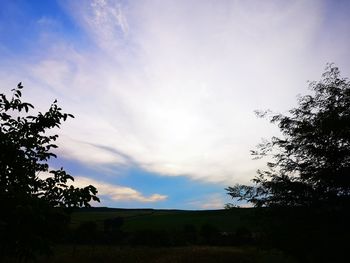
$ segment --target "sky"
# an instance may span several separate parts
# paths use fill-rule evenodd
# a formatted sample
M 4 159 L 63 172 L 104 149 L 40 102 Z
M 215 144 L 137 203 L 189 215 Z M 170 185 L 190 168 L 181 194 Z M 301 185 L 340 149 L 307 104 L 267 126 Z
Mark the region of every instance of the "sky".
M 345 77 L 350 77 L 350 1 L 341 0 L 291 1 L 179 0 L 175 1 L 79 0 L 0 0 L 0 90 L 6 94 L 20 82 L 24 84 L 23 99 L 32 103 L 39 112 L 47 110 L 55 98 L 64 111 L 76 116 L 64 123 L 60 130 L 54 130 L 59 136 L 57 154 L 58 158 L 49 163 L 53 169 L 62 167 L 75 178 L 75 185 L 80 186 L 91 184 L 97 187 L 101 201 L 100 206 L 131 208 L 198 209 L 222 209 L 225 203 L 231 202 L 224 189 L 237 183 L 250 184 L 257 170 L 265 167 L 266 160 L 252 160 L 250 153 L 263 138 L 279 135 L 279 130 L 265 119 L 256 118 L 254 111 L 270 109 L 274 112 L 285 113 L 296 104 L 296 95 L 308 93 L 308 81 L 319 80 L 327 63 L 335 63 Z

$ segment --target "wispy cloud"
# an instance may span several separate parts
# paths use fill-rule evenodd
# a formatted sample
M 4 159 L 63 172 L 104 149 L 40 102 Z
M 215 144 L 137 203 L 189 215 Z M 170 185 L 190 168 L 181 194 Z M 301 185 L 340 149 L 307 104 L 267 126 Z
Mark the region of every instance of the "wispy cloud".
M 122 202 L 129 201 L 133 201 L 145 203 L 159 202 L 168 199 L 167 195 L 157 194 L 157 193 L 147 196 L 144 195 L 140 192 L 132 188 L 108 183 L 95 179 L 83 176 L 74 176 L 74 181 L 67 184 L 72 185 L 76 187 L 85 187 L 89 185 L 93 185 L 98 191 L 98 196 L 103 199 L 107 198 L 116 201 Z M 52 174 L 45 172 L 41 172 L 39 175 L 40 178 L 45 179 L 52 176 Z
M 73 185 L 79 187 L 83 187 L 88 185 L 92 185 L 96 187 L 100 196 L 104 196 L 109 198 L 115 201 L 127 201 L 148 202 L 156 202 L 163 201 L 167 199 L 166 195 L 157 194 L 153 194 L 149 196 L 146 196 L 141 193 L 133 188 L 110 184 L 102 182 L 98 180 L 90 179 L 92 178 L 83 177 L 77 176 L 79 177 L 75 177 L 75 182 L 74 180 Z
M 99 0 L 93 0 L 91 1 L 65 1 L 67 9 L 71 13 L 73 17 L 86 31 L 100 48 L 112 51 L 117 51 L 116 49 L 122 47 L 129 31 L 129 26 L 125 14 L 125 9 L 121 1 Z
M 106 196 L 111 199 L 115 201 L 128 201 L 149 202 L 157 202 L 166 200 L 167 196 L 159 194 L 153 194 L 149 196 L 145 196 L 141 193 L 133 188 L 121 186 L 100 182 L 90 178 L 77 176 L 72 184 L 78 187 L 83 187 L 90 184 L 94 186 L 98 189 L 98 195 Z
M 255 174 L 255 170 L 262 166 L 262 162 L 251 160 L 249 153 L 262 138 L 278 133 L 266 121 L 255 118 L 253 110 L 269 108 L 283 111 L 293 106 L 295 94 L 305 91 L 306 80 L 318 79 L 326 62 L 334 61 L 345 70 L 349 70 L 350 66 L 347 59 L 349 52 L 344 46 L 344 34 L 339 42 L 336 37 L 330 42 L 323 31 L 324 3 L 319 1 L 295 1 L 284 3 L 273 1 L 224 1 L 220 2 L 204 1 L 118 1 L 96 0 L 92 1 L 62 1 L 63 6 L 89 37 L 92 45 L 84 48 L 66 41 L 47 43 L 48 48 L 29 62 L 20 62 L 19 72 L 24 78 L 24 84 L 31 88 L 31 97 L 42 109 L 53 97 L 57 97 L 65 110 L 74 114 L 76 119 L 68 122 L 61 131 L 60 151 L 64 156 L 92 165 L 118 164 L 125 165 L 132 160 L 133 164 L 152 172 L 168 176 L 186 175 L 196 180 L 219 183 L 248 182 Z
M 85 141 L 79 141 L 75 140 L 63 135 L 59 139 L 60 144 L 65 146 L 60 148 L 56 151 L 60 156 L 63 156 L 68 159 L 78 160 L 83 163 L 90 166 L 99 165 L 111 164 L 118 165 L 127 165 L 129 160 L 124 156 L 112 150 L 102 147 L 97 146 L 99 145 L 94 145 Z

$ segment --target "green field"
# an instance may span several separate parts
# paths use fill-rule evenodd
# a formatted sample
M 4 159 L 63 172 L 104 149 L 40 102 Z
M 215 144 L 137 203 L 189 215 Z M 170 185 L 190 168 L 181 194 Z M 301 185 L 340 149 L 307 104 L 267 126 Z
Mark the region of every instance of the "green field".
M 71 214 L 70 228 L 73 233 L 85 224 L 94 223 L 97 227 L 97 233 L 104 234 L 104 223 L 105 219 L 123 218 L 124 222 L 120 230 L 124 233 L 121 238 L 127 239 L 133 236 L 137 239 L 147 240 L 146 236 L 151 236 L 151 245 L 147 244 L 135 245 L 131 242 L 122 244 L 116 243 L 103 243 L 94 240 L 90 243 L 83 244 L 78 242 L 59 245 L 54 248 L 54 253 L 52 257 L 41 257 L 39 262 L 82 262 L 86 263 L 93 262 L 156 262 L 160 263 L 185 262 L 213 262 L 217 263 L 224 262 L 242 262 L 249 263 L 258 262 L 265 263 L 280 262 L 292 263 L 296 261 L 278 249 L 261 249 L 254 245 L 247 245 L 235 246 L 229 245 L 221 246 L 204 244 L 201 232 L 203 226 L 210 225 L 220 233 L 234 233 L 240 228 L 244 227 L 254 231 L 259 229 L 259 223 L 256 215 L 257 209 L 204 210 L 200 211 L 172 210 L 137 209 L 93 208 L 85 208 L 77 210 Z M 165 236 L 170 239 L 183 234 L 186 226 L 190 226 L 196 231 L 196 242 L 183 245 L 171 245 L 160 242 L 153 246 L 154 238 L 164 240 Z M 141 233 L 142 238 L 137 233 Z
M 341 262 L 347 252 L 348 224 L 349 215 L 347 211 L 334 209 L 329 210 L 294 208 L 277 209 L 237 208 L 225 210 L 205 210 L 197 211 L 175 210 L 140 209 L 88 208 L 75 210 L 71 215 L 71 221 L 63 242 L 54 248 L 55 256 L 48 261 L 53 262 L 168 262 L 315 262 Z M 123 218 L 122 224 L 110 229 L 106 228 L 107 219 Z
M 136 248 L 108 246 L 79 246 L 75 247 L 69 246 L 61 246 L 56 249 L 54 256 L 40 258 L 39 263 L 49 262 L 54 263 L 74 263 L 78 262 L 91 263 L 99 262 L 110 263 L 114 262 L 129 263 L 195 263 L 223 263 L 227 262 L 248 263 L 296 263 L 296 261 L 277 250 L 262 250 L 252 247 L 221 247 L 193 246 L 170 248 L 158 248 L 140 247 Z
M 143 209 L 124 209 L 102 208 L 94 208 L 92 209 L 82 209 L 77 211 L 72 214 L 71 225 L 74 228 L 83 222 L 93 221 L 97 223 L 99 228 L 103 226 L 103 221 L 108 218 L 122 217 L 124 220 L 124 225 L 122 226 L 122 230 L 127 231 L 134 231 L 147 229 L 154 230 L 178 230 L 182 229 L 184 225 L 193 225 L 198 229 L 202 226 L 208 224 L 214 226 L 222 232 L 230 232 L 234 231 L 238 228 L 244 226 L 253 230 L 258 229 L 259 224 L 255 216 L 256 210 L 248 208 L 244 209 L 216 210 L 191 211 L 181 210 L 165 210 Z

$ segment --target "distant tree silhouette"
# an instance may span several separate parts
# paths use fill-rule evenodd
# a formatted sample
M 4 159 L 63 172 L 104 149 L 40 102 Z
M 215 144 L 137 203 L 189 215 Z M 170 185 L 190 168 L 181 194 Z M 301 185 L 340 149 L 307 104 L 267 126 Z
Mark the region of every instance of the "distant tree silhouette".
M 62 168 L 58 170 L 50 170 L 48 163 L 49 159 L 56 156 L 51 150 L 58 147 L 53 143 L 59 135 L 45 134 L 52 128 L 59 128 L 62 122 L 74 115 L 63 113 L 55 100 L 48 111 L 44 113 L 39 112 L 36 116 L 29 115 L 29 111 L 34 108 L 32 104 L 21 101 L 23 85 L 19 83 L 16 89 L 12 90 L 13 94 L 10 100 L 4 94 L 0 94 L 0 206 L 1 211 L 0 224 L 0 247 L 2 256 L 14 255 L 25 260 L 31 257 L 37 252 L 47 252 L 51 242 L 59 236 L 68 220 L 65 209 L 76 207 L 88 206 L 91 200 L 99 201 L 96 188 L 90 185 L 84 188 L 77 188 L 68 185 L 68 181 L 73 181 L 73 177 L 66 173 Z M 46 178 L 39 176 L 44 172 L 48 172 Z
M 313 95 L 299 96 L 298 107 L 289 110 L 289 115 L 275 114 L 270 114 L 270 122 L 278 125 L 283 137 L 273 137 L 259 145 L 256 151 L 252 151 L 252 155 L 258 158 L 266 157 L 270 158 L 265 171 L 258 170 L 258 176 L 253 179 L 254 186 L 238 185 L 226 188 L 230 196 L 239 200 L 245 200 L 252 203 L 256 206 L 317 206 L 323 204 L 329 204 L 340 205 L 349 204 L 350 194 L 350 82 L 345 78 L 341 78 L 339 69 L 332 64 L 328 64 L 319 82 L 311 82 L 308 87 L 313 91 Z M 259 117 L 269 116 L 269 112 L 258 112 Z

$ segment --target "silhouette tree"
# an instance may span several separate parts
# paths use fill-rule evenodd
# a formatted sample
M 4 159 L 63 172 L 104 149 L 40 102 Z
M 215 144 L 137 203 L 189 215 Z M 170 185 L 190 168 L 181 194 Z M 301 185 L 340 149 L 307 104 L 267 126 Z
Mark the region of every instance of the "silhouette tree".
M 13 254 L 26 260 L 31 257 L 37 252 L 48 252 L 50 244 L 58 235 L 69 220 L 65 211 L 69 208 L 88 206 L 91 200 L 99 201 L 96 188 L 90 185 L 83 188 L 78 188 L 68 185 L 68 181 L 74 181 L 73 177 L 66 173 L 62 168 L 58 170 L 51 170 L 48 163 L 49 159 L 56 156 L 51 150 L 58 147 L 53 143 L 59 136 L 46 133 L 53 128 L 60 128 L 61 122 L 74 115 L 65 113 L 58 107 L 56 99 L 46 113 L 39 112 L 36 116 L 29 115 L 29 111 L 35 107 L 29 103 L 21 101 L 23 85 L 19 83 L 16 89 L 12 90 L 13 94 L 10 100 L 4 94 L 0 94 L 0 205 L 1 209 L 0 226 L 0 249 L 3 256 Z M 39 175 L 46 172 L 46 179 Z
M 258 174 L 253 180 L 254 186 L 238 185 L 226 188 L 229 195 L 233 198 L 250 202 L 257 206 L 315 206 L 327 204 L 340 205 L 348 204 L 350 197 L 350 82 L 345 78 L 341 78 L 339 69 L 332 64 L 328 64 L 319 82 L 311 82 L 308 87 L 313 91 L 313 95 L 306 95 L 298 98 L 298 107 L 289 110 L 289 115 L 275 114 L 270 115 L 270 122 L 278 125 L 283 137 L 272 137 L 270 141 L 265 141 L 258 146 L 256 151 L 252 151 L 252 155 L 257 158 L 268 157 L 267 170 L 258 170 Z M 259 117 L 267 117 L 270 112 L 257 112 Z

